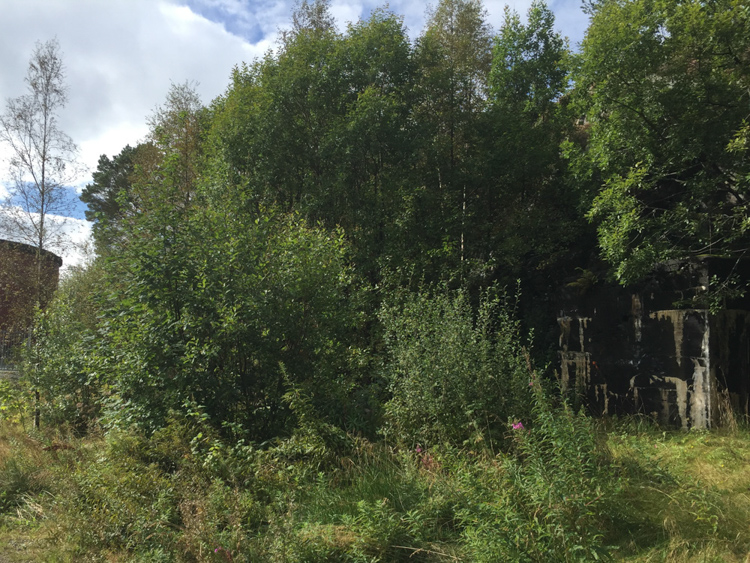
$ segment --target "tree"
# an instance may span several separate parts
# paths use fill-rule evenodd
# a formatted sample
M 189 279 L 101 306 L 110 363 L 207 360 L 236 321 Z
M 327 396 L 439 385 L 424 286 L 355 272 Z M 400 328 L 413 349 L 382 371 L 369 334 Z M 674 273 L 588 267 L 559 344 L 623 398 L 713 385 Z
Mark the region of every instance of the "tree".
M 535 0 L 530 7 L 526 25 L 517 14 L 506 7 L 505 20 L 496 39 L 489 83 L 488 134 L 484 134 L 487 156 L 479 160 L 485 163 L 486 175 L 492 178 L 481 195 L 482 206 L 475 216 L 483 232 L 477 237 L 487 245 L 485 253 L 494 253 L 500 270 L 512 281 L 518 277 L 536 276 L 544 270 L 546 275 L 562 272 L 561 264 L 570 263 L 571 253 L 587 246 L 582 239 L 581 227 L 585 227 L 582 208 L 590 203 L 580 204 L 583 185 L 568 185 L 566 163 L 559 146 L 572 132 L 575 122 L 566 98 L 570 57 L 566 41 L 554 28 L 554 15 L 542 1 Z
M 307 0 L 298 1 L 295 4 L 292 16 L 292 35 L 297 34 L 303 31 L 322 31 L 326 32 L 335 30 L 335 22 L 333 17 L 330 12 L 330 0 L 314 0 L 310 2 Z
M 628 2 L 604 1 L 591 5 L 592 23 L 583 42 L 582 65 L 576 77 L 576 86 L 592 129 L 586 157 L 602 179 L 601 189 L 588 215 L 598 223 L 600 247 L 605 258 L 611 263 L 616 278 L 627 285 L 646 276 L 656 263 L 670 259 L 695 261 L 705 257 L 742 258 L 750 248 L 750 189 L 747 147 L 743 140 L 748 117 L 748 93 L 750 89 L 750 14 L 745 1 L 733 0 L 671 2 L 648 0 L 633 0 Z
M 419 159 L 426 188 L 422 204 L 433 210 L 430 224 L 427 228 L 426 254 L 441 255 L 445 264 L 454 259 L 453 271 L 463 267 L 465 258 L 471 257 L 467 229 L 471 221 L 471 201 L 475 195 L 474 190 L 481 180 L 481 174 L 475 166 L 477 128 L 486 100 L 487 81 L 492 61 L 492 40 L 491 29 L 485 21 L 486 13 L 480 0 L 442 0 L 428 15 L 427 29 L 418 42 L 415 53 L 420 75 L 418 90 L 421 97 L 416 116 L 422 123 L 424 138 Z
M 31 58 L 25 80 L 28 90 L 27 94 L 8 101 L 5 113 L 0 116 L 0 139 L 10 150 L 9 168 L 10 180 L 6 205 L 0 218 L 7 235 L 36 247 L 37 274 L 34 286 L 30 290 L 35 295 L 34 304 L 44 307 L 51 296 L 43 284 L 45 252 L 50 245 L 63 246 L 65 235 L 62 229 L 65 220 L 52 221 L 50 216 L 64 217 L 72 205 L 73 199 L 66 185 L 77 176 L 76 154 L 78 149 L 70 137 L 59 128 L 57 113 L 67 102 L 64 68 L 58 43 L 55 39 L 37 44 Z M 39 426 L 39 392 L 37 388 L 36 393 L 37 409 L 35 413 L 35 425 Z
M 413 70 L 409 41 L 401 19 L 386 10 L 375 10 L 368 19 L 349 25 L 345 34 L 339 35 L 329 29 L 307 28 L 288 38 L 277 56 L 267 56 L 261 63 L 235 70 L 233 83 L 214 113 L 212 135 L 224 161 L 231 183 L 245 184 L 254 202 L 300 212 L 306 218 L 330 228 L 343 227 L 360 273 L 375 282 L 380 261 L 397 247 L 411 247 L 409 236 L 399 236 L 394 215 L 405 209 L 401 201 L 412 167 L 411 151 L 413 131 L 410 115 Z
M 66 186 L 77 176 L 78 168 L 76 161 L 77 148 L 69 136 L 60 129 L 57 115 L 67 102 L 64 67 L 58 42 L 54 39 L 43 43 L 37 43 L 31 58 L 26 78 L 28 93 L 8 101 L 5 113 L 0 116 L 0 139 L 10 150 L 8 195 L 2 217 L 4 230 L 11 236 L 37 248 L 37 257 L 40 261 L 42 252 L 52 246 L 62 246 L 67 241 L 62 228 L 64 221 L 52 221 L 50 216 L 64 217 L 75 201 Z
M 480 0 L 442 0 L 429 14 L 427 31 L 421 41 L 428 48 L 437 49 L 438 60 L 444 63 L 443 68 L 448 107 L 448 112 L 458 108 L 466 111 L 474 111 L 484 98 L 492 57 L 492 40 L 491 29 L 485 21 L 486 13 Z M 441 69 L 432 67 L 431 72 L 439 73 Z
M 118 239 L 122 231 L 121 224 L 123 219 L 134 212 L 135 204 L 132 184 L 139 152 L 149 149 L 144 145 L 140 144 L 134 148 L 128 145 L 117 155 L 111 158 L 104 155 L 100 156 L 97 169 L 92 175 L 92 182 L 85 187 L 80 196 L 81 201 L 87 204 L 88 208 L 85 213 L 87 220 L 94 222 L 92 232 L 96 246 L 96 250 L 99 255 L 105 254 Z
M 92 184 L 87 186 L 81 198 L 90 205 L 89 220 L 95 219 L 98 223 L 94 230 L 98 250 L 122 251 L 133 231 L 130 224 L 143 213 L 167 214 L 163 217 L 161 237 L 177 237 L 177 231 L 183 227 L 187 211 L 192 207 L 204 163 L 204 139 L 208 126 L 208 111 L 203 107 L 192 83 L 171 84 L 164 104 L 156 108 L 148 120 L 150 130 L 147 139 L 134 148 L 127 147 L 111 161 L 105 157 L 101 159 Z
M 490 78 L 491 99 L 496 107 L 500 107 L 506 111 L 521 112 L 524 121 L 534 123 L 541 119 L 549 120 L 555 109 L 555 103 L 567 89 L 568 59 L 567 41 L 554 30 L 554 15 L 543 1 L 534 0 L 528 12 L 528 25 L 522 24 L 519 15 L 506 7 L 505 20 L 496 41 Z
M 165 197 L 165 189 L 171 192 L 175 204 L 184 207 L 188 206 L 194 195 L 202 163 L 204 134 L 208 126 L 205 112 L 199 96 L 196 91 L 197 84 L 189 82 L 171 85 L 164 104 L 156 108 L 148 120 L 150 131 L 147 145 L 151 145 L 154 150 L 150 157 L 146 148 L 140 151 L 137 167 L 136 181 L 144 187 L 159 184 L 161 189 L 156 197 Z M 148 199 L 149 193 L 140 193 L 140 197 Z

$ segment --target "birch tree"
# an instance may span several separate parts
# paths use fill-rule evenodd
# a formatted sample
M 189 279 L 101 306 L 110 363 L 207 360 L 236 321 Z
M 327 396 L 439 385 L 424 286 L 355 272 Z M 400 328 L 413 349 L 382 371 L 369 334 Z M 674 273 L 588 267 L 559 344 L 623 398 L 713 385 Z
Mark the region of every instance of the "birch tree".
M 37 43 L 29 63 L 26 77 L 27 93 L 7 101 L 5 112 L 0 117 L 0 139 L 8 156 L 8 174 L 5 184 L 7 195 L 0 219 L 3 236 L 35 246 L 38 260 L 49 247 L 60 247 L 65 245 L 64 221 L 57 218 L 67 216 L 74 203 L 74 196 L 67 187 L 78 176 L 77 147 L 70 137 L 60 129 L 57 112 L 66 106 L 68 89 L 65 83 L 65 70 L 58 41 L 54 39 L 43 43 Z

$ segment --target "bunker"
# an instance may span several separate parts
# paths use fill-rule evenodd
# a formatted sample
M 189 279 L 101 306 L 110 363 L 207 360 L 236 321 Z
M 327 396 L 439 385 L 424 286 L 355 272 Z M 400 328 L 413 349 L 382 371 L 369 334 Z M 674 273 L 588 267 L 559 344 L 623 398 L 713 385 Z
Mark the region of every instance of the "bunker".
M 612 283 L 596 283 L 583 292 L 569 287 L 561 299 L 558 316 L 560 373 L 562 385 L 584 401 L 595 415 L 643 413 L 651 416 L 664 425 L 683 428 L 709 428 L 727 422 L 730 416 L 747 417 L 749 413 L 750 351 L 750 306 L 741 298 L 713 312 L 706 306 L 689 306 L 699 302 L 714 274 L 720 279 L 738 264 L 713 260 L 696 263 L 673 262 L 659 265 L 649 279 L 636 287 L 624 288 Z

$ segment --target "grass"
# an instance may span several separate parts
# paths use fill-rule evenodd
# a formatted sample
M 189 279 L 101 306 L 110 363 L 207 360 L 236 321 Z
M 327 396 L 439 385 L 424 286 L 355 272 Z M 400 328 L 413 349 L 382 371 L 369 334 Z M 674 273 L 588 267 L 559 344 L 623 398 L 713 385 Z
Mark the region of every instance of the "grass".
M 210 451 L 224 463 L 220 470 L 207 468 L 196 445 L 154 444 L 141 437 L 78 439 L 56 433 L 35 433 L 4 421 L 0 425 L 0 492 L 5 500 L 0 515 L 0 563 L 86 561 L 490 561 L 492 556 L 476 546 L 487 544 L 487 530 L 502 530 L 502 519 L 487 528 L 477 527 L 485 517 L 508 518 L 497 503 L 515 502 L 508 490 L 511 468 L 507 456 L 447 448 L 426 452 L 399 451 L 381 443 L 355 441 L 347 451 L 322 459 L 289 459 L 280 451 L 255 452 L 214 445 Z M 643 421 L 631 419 L 597 424 L 613 486 L 599 513 L 604 543 L 612 547 L 611 559 L 625 562 L 749 562 L 750 553 L 750 430 L 701 432 L 665 431 Z M 176 452 L 172 461 L 165 461 L 164 452 Z
M 76 462 L 67 453 L 68 441 L 62 442 L 59 433 L 44 434 L 28 430 L 17 424 L 0 421 L 0 545 L 5 547 L 0 553 L 0 563 L 29 562 L 45 561 L 52 562 L 73 560 L 61 558 L 58 551 L 51 542 L 50 530 L 44 523 L 44 516 L 53 500 L 52 492 L 58 486 L 65 486 L 64 474 Z M 59 445 L 66 444 L 61 453 Z
M 666 432 L 648 425 L 637 430 L 626 425 L 622 428 L 610 428 L 607 442 L 613 458 L 628 476 L 619 505 L 624 526 L 613 531 L 611 539 L 619 548 L 618 559 L 635 562 L 656 561 L 690 562 L 694 561 L 739 562 L 750 561 L 750 434 L 746 429 L 733 432 L 716 431 Z

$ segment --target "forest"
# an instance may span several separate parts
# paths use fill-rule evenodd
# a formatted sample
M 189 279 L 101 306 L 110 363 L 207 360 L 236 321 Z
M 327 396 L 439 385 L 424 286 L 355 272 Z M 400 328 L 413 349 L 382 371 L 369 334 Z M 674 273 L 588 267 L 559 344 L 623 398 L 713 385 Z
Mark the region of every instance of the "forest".
M 419 37 L 411 41 L 400 16 L 384 8 L 338 32 L 326 0 L 299 3 L 273 51 L 235 68 L 224 93 L 205 106 L 190 82 L 175 84 L 148 120 L 149 136 L 115 155 L 103 155 L 81 197 L 93 226 L 96 258 L 63 278 L 54 297 L 37 309 L 18 380 L 0 380 L 0 542 L 9 544 L 8 561 L 267 561 L 271 562 L 512 561 L 745 561 L 750 553 L 750 436 L 744 419 L 712 432 L 671 432 L 645 417 L 595 419 L 557 384 L 555 301 L 561 289 L 599 283 L 638 284 L 659 262 L 717 257 L 740 263 L 750 245 L 750 6 L 745 0 L 584 0 L 590 25 L 577 51 L 556 30 L 553 12 L 539 0 L 522 16 L 507 8 L 501 29 L 490 29 L 480 0 L 439 0 Z M 715 309 L 746 291 L 747 281 L 734 274 L 714 279 L 690 305 Z

